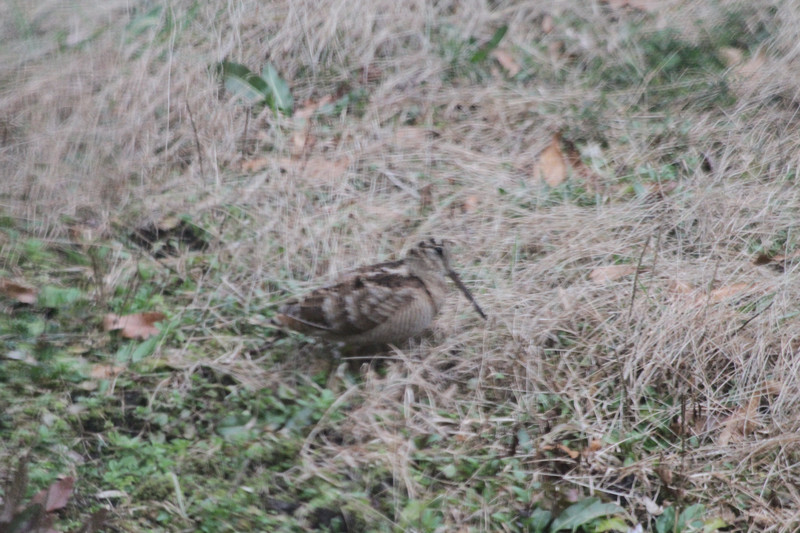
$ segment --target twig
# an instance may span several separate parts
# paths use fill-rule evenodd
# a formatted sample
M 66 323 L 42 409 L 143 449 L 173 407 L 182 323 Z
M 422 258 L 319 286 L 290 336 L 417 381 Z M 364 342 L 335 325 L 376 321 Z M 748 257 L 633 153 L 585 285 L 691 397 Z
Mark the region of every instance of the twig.
M 194 119 L 193 118 L 193 114 L 189 105 L 188 101 L 185 101 L 186 106 L 195 138 L 195 142 L 201 169 L 201 176 L 204 180 L 207 173 L 205 173 L 203 152 L 200 144 L 199 137 Z
M 649 235 L 646 241 L 639 257 L 637 265 L 633 282 L 633 287 L 632 291 L 631 298 L 627 320 L 630 321 L 632 314 L 638 284 L 639 274 L 642 264 L 644 255 L 651 239 L 652 235 Z
M 247 108 L 246 119 L 244 130 L 242 136 L 241 142 L 241 146 L 242 154 L 245 155 L 247 144 L 247 136 L 249 124 L 250 116 L 250 108 Z
M 748 324 L 767 310 L 774 304 L 774 299 L 766 306 L 744 322 L 740 327 L 735 330 L 731 336 L 732 337 L 736 335 L 742 331 Z

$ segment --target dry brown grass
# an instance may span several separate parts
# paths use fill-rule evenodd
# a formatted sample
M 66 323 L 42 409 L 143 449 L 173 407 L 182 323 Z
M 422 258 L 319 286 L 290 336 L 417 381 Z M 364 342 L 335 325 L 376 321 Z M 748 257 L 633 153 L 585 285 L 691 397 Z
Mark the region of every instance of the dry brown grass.
M 638 19 L 644 36 L 692 15 L 705 20 L 682 35 L 691 43 L 725 20 L 721 14 L 736 2 L 672 2 L 651 16 L 594 2 L 498 3 L 493 9 L 481 2 L 298 1 L 265 3 L 249 1 L 201 3 L 190 18 L 191 1 L 170 4 L 177 27 L 167 30 L 164 15 L 137 37 L 126 26 L 134 15 L 130 2 L 86 2 L 51 10 L 56 1 L 0 5 L 0 30 L 11 45 L 0 48 L 0 197 L 4 210 L 44 237 L 66 238 L 65 216 L 89 220 L 110 234 L 179 212 L 218 222 L 214 253 L 229 267 L 222 283 L 207 279 L 189 306 L 209 310 L 209 302 L 229 294 L 257 314 L 278 288 L 300 291 L 352 265 L 388 258 L 424 235 L 444 236 L 460 242 L 456 264 L 491 319 L 485 325 L 455 292 L 437 322 L 432 338 L 394 354 L 381 373 L 367 368 L 357 380 L 329 380 L 348 409 L 344 422 L 320 421 L 310 434 L 293 475 L 301 479 L 336 472 L 390 471 L 396 492 L 425 502 L 440 497 L 411 470 L 420 437 L 440 437 L 439 452 L 453 459 L 507 455 L 520 428 L 532 436 L 533 448 L 515 452 L 529 487 L 538 481 L 624 499 L 632 522 L 647 520 L 644 498 L 675 504 L 700 502 L 744 531 L 790 531 L 800 522 L 797 468 L 800 384 L 795 260 L 764 266 L 752 264 L 759 247 L 795 251 L 799 198 L 795 178 L 800 158 L 797 128 L 800 4 L 785 1 L 747 9 L 748 24 L 770 23 L 765 60 L 752 77 L 729 77 L 735 104 L 702 107 L 686 92 L 654 109 L 641 110 L 648 72 L 637 87 L 611 90 L 585 80 L 592 61 L 620 63 L 643 53 L 623 37 Z M 362 113 L 351 110 L 312 122 L 313 146 L 293 155 L 292 120 L 266 110 L 252 116 L 219 86 L 210 65 L 225 58 L 259 69 L 267 57 L 290 83 L 296 104 L 363 87 L 367 98 Z M 594 162 L 602 187 L 586 201 L 560 197 L 532 178 L 532 166 L 556 130 L 564 130 Z M 499 65 L 481 75 L 452 73 L 443 40 L 487 39 L 502 22 L 510 26 L 504 43 L 537 74 L 522 82 L 506 80 Z M 318 361 L 290 358 L 269 367 L 246 360 L 239 339 L 224 337 L 215 363 L 254 388 L 314 371 Z M 509 509 L 515 499 L 502 491 L 480 506 L 446 509 L 444 528 L 491 529 L 491 513 Z M 679 187 L 662 197 L 631 192 L 637 169 L 672 169 Z M 643 265 L 634 294 L 633 275 L 599 285 L 588 277 L 595 267 L 640 261 Z M 470 480 L 450 483 L 446 500 L 475 503 Z M 562 442 L 582 454 L 579 462 L 544 450 Z M 264 169 L 242 172 L 241 163 L 266 156 Z M 376 521 L 401 522 L 401 517 L 370 510 Z M 728 298 L 712 291 L 747 284 Z M 658 436 L 657 451 L 645 447 L 647 432 Z M 545 15 L 556 21 L 551 34 L 541 31 Z M 50 36 L 65 31 L 66 46 L 60 49 Z M 208 333 L 185 331 L 195 345 Z M 669 484 L 658 474 L 661 466 L 674 473 Z M 177 349 L 174 358 L 189 359 L 189 350 Z M 27 29 L 12 21 L 34 21 Z

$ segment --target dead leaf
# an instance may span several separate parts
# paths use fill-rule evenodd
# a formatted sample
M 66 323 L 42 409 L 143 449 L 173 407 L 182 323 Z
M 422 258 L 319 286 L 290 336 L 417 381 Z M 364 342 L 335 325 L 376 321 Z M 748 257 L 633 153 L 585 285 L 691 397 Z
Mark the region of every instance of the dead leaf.
M 602 449 L 604 445 L 602 441 L 598 439 L 592 439 L 589 443 L 587 450 L 590 452 L 596 452 Z
M 491 55 L 506 71 L 508 76 L 512 78 L 520 72 L 521 68 L 507 50 L 501 48 L 493 51 Z
M 182 221 L 179 217 L 172 215 L 166 216 L 156 223 L 156 227 L 161 231 L 166 232 L 172 231 L 181 225 Z
M 159 333 L 159 329 L 154 325 L 157 323 L 166 319 L 166 315 L 159 312 L 145 312 L 122 316 L 111 313 L 107 314 L 103 320 L 104 331 L 121 330 L 121 335 L 126 338 L 144 340 Z
M 561 133 L 554 134 L 551 142 L 539 155 L 538 161 L 534 167 L 534 176 L 545 181 L 550 187 L 556 187 L 565 181 L 567 177 L 567 164 L 560 146 Z
M 347 169 L 350 163 L 349 157 L 344 157 L 334 160 L 329 160 L 322 157 L 313 157 L 305 161 L 299 161 L 293 162 L 293 167 L 295 171 L 316 182 L 336 182 L 341 178 Z
M 741 293 L 750 287 L 749 283 L 742 282 L 720 287 L 711 291 L 709 299 L 711 302 L 716 303 Z
M 719 445 L 723 446 L 727 445 L 734 436 L 747 436 L 753 433 L 761 424 L 758 418 L 758 410 L 761 400 L 761 393 L 757 391 L 751 396 L 746 405 L 739 407 L 726 421 L 717 441 Z
M 580 457 L 580 452 L 571 449 L 565 445 L 561 444 L 550 445 L 544 445 L 539 448 L 539 451 L 548 452 L 559 451 L 565 454 L 571 458 L 576 459 Z
M 677 188 L 678 183 L 673 181 L 668 182 L 654 183 L 648 187 L 650 192 L 646 197 L 647 200 L 658 200 L 666 198 L 669 194 Z
M 56 510 L 64 508 L 67 504 L 73 490 L 75 479 L 74 477 L 66 477 L 51 484 L 48 489 L 44 489 L 39 492 L 33 497 L 32 501 L 44 506 L 45 511 L 49 513 Z
M 265 157 L 257 157 L 252 159 L 246 160 L 241 162 L 240 167 L 243 171 L 250 172 L 257 172 L 265 168 L 269 165 L 270 160 Z
M 636 266 L 631 264 L 623 264 L 619 265 L 613 265 L 595 268 L 589 275 L 589 278 L 596 284 L 601 285 L 621 278 L 627 276 L 636 272 Z
M 758 266 L 768 264 L 772 262 L 773 258 L 773 257 L 767 254 L 760 254 L 753 260 L 753 264 Z
M 17 301 L 17 302 L 31 305 L 36 303 L 37 297 L 37 289 L 32 288 L 17 284 L 6 279 L 2 279 L 0 282 L 0 292 L 6 296 Z
M 669 285 L 670 290 L 675 293 L 680 294 L 691 294 L 695 292 L 695 288 L 689 283 L 681 280 L 673 280 Z
M 326 95 L 316 101 L 310 99 L 306 101 L 294 112 L 293 117 L 300 119 L 308 119 L 320 108 L 334 101 L 333 95 Z
M 570 448 L 565 445 L 561 444 L 556 444 L 556 448 L 561 451 L 568 455 L 571 459 L 578 459 L 580 456 L 580 452 L 575 450 L 570 449 Z
M 432 137 L 431 133 L 427 128 L 412 126 L 402 126 L 397 128 L 394 132 L 392 141 L 395 147 L 402 149 L 413 149 L 428 145 Z
M 760 49 L 745 62 L 734 68 L 734 72 L 739 76 L 746 79 L 752 77 L 760 72 L 764 67 L 767 61 L 767 55 L 764 49 Z
M 350 163 L 350 158 L 345 156 L 338 159 L 330 160 L 320 156 L 315 156 L 307 159 L 279 158 L 272 159 L 264 157 L 260 157 L 241 162 L 240 169 L 249 172 L 257 172 L 273 164 L 277 165 L 280 170 L 296 176 L 304 176 L 315 181 L 336 181 L 343 175 Z
M 434 184 L 430 183 L 419 189 L 419 211 L 421 212 L 425 211 L 430 208 L 433 204 L 433 185 Z
M 658 465 L 654 470 L 661 480 L 665 486 L 671 486 L 673 479 L 673 470 L 664 465 Z
M 559 40 L 548 43 L 547 47 L 548 55 L 551 61 L 555 62 L 559 60 L 562 56 L 566 48 L 564 42 Z
M 111 365 L 109 364 L 99 364 L 97 365 L 93 365 L 90 372 L 90 377 L 97 379 L 109 379 L 115 377 L 125 370 L 125 367 Z
M 312 147 L 315 143 L 315 139 L 311 132 L 310 127 L 306 124 L 298 124 L 295 128 L 292 134 L 292 146 L 291 151 L 294 156 L 299 156 L 307 149 Z
M 770 396 L 778 396 L 782 391 L 784 387 L 783 382 L 775 380 L 766 380 L 763 385 L 764 394 Z
M 554 28 L 554 21 L 551 15 L 548 14 L 543 17 L 541 24 L 541 29 L 544 34 L 548 34 L 552 32 Z
M 462 203 L 461 208 L 462 213 L 468 213 L 475 210 L 478 206 L 480 201 L 478 195 L 471 195 L 466 197 Z
M 740 64 L 744 61 L 744 50 L 734 47 L 722 47 L 719 49 L 719 53 L 722 59 L 726 66 L 731 67 Z
M 773 262 L 779 263 L 795 259 L 800 258 L 800 250 L 791 253 L 786 255 L 780 254 L 772 256 L 765 254 L 760 254 L 754 259 L 753 263 L 756 265 L 762 265 L 767 264 Z
M 566 154 L 566 161 L 576 174 L 585 180 L 588 191 L 595 192 L 599 191 L 601 179 L 599 175 L 585 164 L 581 158 L 581 154 L 573 142 L 566 140 L 564 142 Z

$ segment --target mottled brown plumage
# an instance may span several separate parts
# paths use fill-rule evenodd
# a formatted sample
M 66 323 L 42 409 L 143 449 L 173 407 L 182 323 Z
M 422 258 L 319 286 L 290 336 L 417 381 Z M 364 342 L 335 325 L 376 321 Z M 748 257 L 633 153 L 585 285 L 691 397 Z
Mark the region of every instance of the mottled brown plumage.
M 352 346 L 365 346 L 397 344 L 420 334 L 429 327 L 445 300 L 447 289 L 446 275 L 450 277 L 473 304 L 480 315 L 486 317 L 470 293 L 450 266 L 448 245 L 431 239 L 419 243 L 402 260 L 366 266 L 346 273 L 334 284 L 317 289 L 299 299 L 290 300 L 283 306 L 275 320 L 278 324 L 303 333 Z

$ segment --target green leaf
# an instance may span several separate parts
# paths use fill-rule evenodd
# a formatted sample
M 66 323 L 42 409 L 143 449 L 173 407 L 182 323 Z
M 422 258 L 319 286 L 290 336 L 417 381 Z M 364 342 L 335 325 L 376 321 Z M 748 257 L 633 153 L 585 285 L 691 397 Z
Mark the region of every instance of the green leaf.
M 631 529 L 624 520 L 618 517 L 612 517 L 601 520 L 597 523 L 595 525 L 593 529 L 594 533 L 620 532 L 625 533 Z
M 218 71 L 221 76 L 226 89 L 250 105 L 258 104 L 266 100 L 269 94 L 269 89 L 266 82 L 243 65 L 232 62 L 224 61 L 218 64 Z
M 496 49 L 502 39 L 505 35 L 508 29 L 508 25 L 503 25 L 495 32 L 491 39 L 474 53 L 470 59 L 470 62 L 477 63 L 484 61 L 493 50 Z
M 596 519 L 617 513 L 622 512 L 622 508 L 615 504 L 601 502 L 599 498 L 588 498 L 566 508 L 553 522 L 549 531 L 554 532 L 567 529 L 574 530 L 580 526 Z
M 722 518 L 717 517 L 710 520 L 704 523 L 703 528 L 703 533 L 712 533 L 729 526 Z
M 705 513 L 705 507 L 701 504 L 694 504 L 683 511 L 680 516 L 679 521 L 679 527 L 683 528 L 689 525 L 696 529 L 702 527 L 702 518 Z
M 552 516 L 551 512 L 548 510 L 540 508 L 536 508 L 524 522 L 528 526 L 530 533 L 543 533 L 548 529 L 546 529 L 551 520 Z
M 83 294 L 79 289 L 73 288 L 60 288 L 52 286 L 45 286 L 40 291 L 38 295 L 38 304 L 43 307 L 50 308 L 59 308 L 73 303 L 82 298 Z
M 156 335 L 140 343 L 133 351 L 130 359 L 132 363 L 136 363 L 152 354 L 161 339 L 161 335 Z
M 672 533 L 674 529 L 676 517 L 674 507 L 667 507 L 663 512 L 656 520 L 655 524 L 656 532 L 659 533 Z
M 262 70 L 262 78 L 268 88 L 267 101 L 273 109 L 290 114 L 293 108 L 293 99 L 287 82 L 280 76 L 273 64 L 267 61 Z
M 444 467 L 441 471 L 444 476 L 449 479 L 454 479 L 457 474 L 457 470 L 455 465 L 453 464 L 448 464 L 448 465 Z

